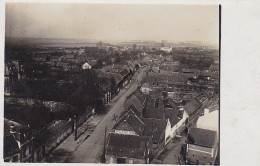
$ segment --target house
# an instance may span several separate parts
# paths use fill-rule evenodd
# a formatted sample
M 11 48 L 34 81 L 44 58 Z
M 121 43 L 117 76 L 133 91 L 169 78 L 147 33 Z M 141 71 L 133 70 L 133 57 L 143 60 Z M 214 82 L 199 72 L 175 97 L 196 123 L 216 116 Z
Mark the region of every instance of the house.
M 9 65 L 5 63 L 4 79 L 5 80 L 4 85 L 4 94 L 5 96 L 9 96 L 13 93 L 12 90 L 12 82 L 14 81 L 12 81 L 14 74 L 15 71 L 14 68 Z
M 165 118 L 169 120 L 171 126 L 169 133 L 170 133 L 169 138 L 173 139 L 183 131 L 184 131 L 185 128 L 186 130 L 186 126 L 188 122 L 188 115 L 186 111 L 178 109 L 166 109 L 165 112 Z M 168 143 L 167 141 L 169 140 L 166 140 L 167 144 Z
M 203 116 L 200 116 L 196 124 L 196 127 L 199 128 L 215 131 L 216 131 L 218 136 L 219 131 L 219 115 L 218 106 L 214 106 L 210 108 L 206 108 L 205 107 Z
M 140 136 L 148 136 L 152 137 L 152 141 L 155 146 L 155 147 L 159 145 L 164 145 L 166 139 L 171 137 L 169 137 L 171 133 L 168 132 L 171 126 L 167 120 L 163 119 L 148 118 L 144 118 L 138 117 L 132 109 L 128 109 L 127 111 L 123 112 L 120 119 L 113 128 L 111 132 L 119 134 L 124 134 Z M 130 108 L 133 106 L 132 104 Z
M 152 141 L 154 145 L 167 144 L 170 139 L 170 132 L 167 131 L 170 131 L 170 122 L 166 120 L 160 119 L 146 118 L 142 118 L 142 120 L 145 125 L 144 135 L 148 136 L 152 136 Z
M 4 75 L 5 84 L 4 85 L 4 94 L 5 96 L 9 96 L 15 93 L 14 88 L 14 84 L 21 80 L 25 78 L 24 67 L 19 60 L 15 60 L 11 61 L 7 61 L 5 62 Z
M 121 66 L 123 65 L 113 65 L 111 66 L 106 66 L 101 69 L 104 73 L 113 75 L 113 76 L 115 79 L 116 83 L 118 87 L 118 92 L 119 90 L 119 89 L 124 87 L 124 86 L 128 84 L 131 78 L 131 74 L 129 66 L 125 65 Z
M 124 114 L 123 114 L 122 118 L 115 124 L 112 130 L 112 132 L 119 134 L 123 134 L 134 135 L 140 136 L 144 135 L 145 125 L 143 121 L 132 112 L 128 112 Z
M 217 137 L 217 132 L 215 131 L 192 127 L 192 128 L 189 129 L 188 134 L 187 140 L 186 155 L 186 163 L 188 164 L 207 165 L 214 165 L 218 150 Z
M 195 124 L 197 119 L 195 117 L 194 119 L 196 112 L 197 114 L 197 111 L 201 108 L 202 104 L 196 96 L 194 99 L 185 104 L 183 108 L 184 110 L 185 111 L 186 111 L 189 117 L 188 119 L 189 123 L 189 125 L 193 125 Z
M 132 70 L 131 72 L 129 66 L 125 65 L 123 65 L 121 70 L 119 72 L 120 74 L 123 78 L 123 87 L 128 84 L 131 78 Z
M 32 155 L 33 157 L 32 150 L 32 145 L 30 141 L 32 137 L 30 128 L 24 125 L 14 121 L 4 118 L 4 161 L 7 162 L 21 162 L 32 161 Z
M 152 99 L 147 106 L 144 111 L 143 115 L 143 119 L 151 119 L 162 120 L 166 122 L 165 133 L 165 137 L 164 144 L 166 144 L 177 135 L 183 131 L 186 127 L 186 125 L 188 122 L 188 114 L 185 110 L 180 110 L 176 104 L 170 99 L 163 99 L 157 98 L 156 100 Z
M 146 164 L 150 163 L 152 156 L 152 148 L 151 137 L 143 136 L 118 134 L 116 133 L 109 133 L 108 140 L 106 147 L 105 155 L 106 163 L 115 164 Z
M 132 103 L 132 104 L 125 108 L 125 112 L 132 112 L 136 115 L 140 117 L 142 117 L 143 111 L 143 105 L 138 104 L 134 103 Z
M 93 66 L 89 66 L 91 65 L 87 62 L 82 65 L 82 69 L 91 69 L 92 67 Z
M 145 102 L 147 98 L 147 96 L 144 96 L 142 93 L 142 92 L 137 89 L 133 93 L 128 96 L 124 104 L 124 108 L 127 112 L 130 108 L 137 116 L 142 117 L 143 115 L 143 110 L 145 106 Z
M 143 82 L 146 83 L 148 83 L 151 87 L 152 88 L 161 87 L 166 88 L 173 85 L 178 84 L 184 84 L 187 80 L 187 78 L 182 76 L 182 75 L 175 73 L 160 73 L 156 74 L 150 74 L 145 77 Z
M 117 87 L 117 92 L 119 92 L 122 87 L 123 89 L 123 78 L 120 74 L 116 73 L 112 73 L 113 78 L 114 77 Z

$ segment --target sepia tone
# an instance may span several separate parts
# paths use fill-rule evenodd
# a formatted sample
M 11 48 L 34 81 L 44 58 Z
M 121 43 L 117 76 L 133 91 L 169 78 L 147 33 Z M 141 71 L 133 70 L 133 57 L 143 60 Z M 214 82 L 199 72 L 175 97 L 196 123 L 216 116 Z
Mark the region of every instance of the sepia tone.
M 159 5 L 110 4 L 24 3 L 6 3 L 5 28 L 4 113 L 4 162 L 82 163 L 159 164 L 188 165 L 192 164 L 209 165 L 219 165 L 219 137 L 220 133 L 219 129 L 220 57 L 219 53 L 220 35 L 220 5 Z

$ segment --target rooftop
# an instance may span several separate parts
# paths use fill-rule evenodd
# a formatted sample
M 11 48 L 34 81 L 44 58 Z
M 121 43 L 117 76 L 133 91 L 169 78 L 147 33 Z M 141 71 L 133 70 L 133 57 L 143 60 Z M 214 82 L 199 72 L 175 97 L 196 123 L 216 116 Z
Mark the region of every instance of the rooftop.
M 190 116 L 192 114 L 198 109 L 202 106 L 202 104 L 199 100 L 198 98 L 194 98 L 194 99 L 190 101 L 186 104 L 185 104 L 184 108 L 188 113 Z
M 148 142 L 150 139 L 149 137 L 145 136 L 126 135 L 120 134 L 110 133 L 108 137 L 108 142 L 106 150 L 106 154 L 114 155 L 120 157 L 126 157 L 143 159 L 146 157 L 145 154 L 147 147 Z
M 189 129 L 188 138 L 188 140 L 189 144 L 193 144 L 206 147 L 213 147 L 215 143 L 217 133 L 215 132 L 217 131 L 208 130 L 199 128 L 195 128 L 193 127 Z
M 143 135 L 145 127 L 145 124 L 143 123 L 141 119 L 140 119 L 134 114 L 130 112 L 130 113 L 127 114 L 122 117 L 114 127 L 114 129 L 120 130 L 124 130 L 129 131 L 129 129 L 133 129 L 138 135 Z
M 164 137 L 163 137 L 164 135 L 167 123 L 167 120 L 155 119 L 146 118 L 142 118 L 142 120 L 145 124 L 146 128 L 145 129 L 145 135 L 149 136 L 153 136 L 152 138 L 153 142 L 160 143 Z

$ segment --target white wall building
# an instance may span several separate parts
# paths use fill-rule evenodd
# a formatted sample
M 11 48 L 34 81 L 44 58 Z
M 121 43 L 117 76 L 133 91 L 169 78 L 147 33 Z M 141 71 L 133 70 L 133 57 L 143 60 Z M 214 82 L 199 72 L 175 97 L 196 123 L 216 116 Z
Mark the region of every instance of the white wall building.
M 198 120 L 196 126 L 198 128 L 206 129 L 208 130 L 212 130 L 217 132 L 218 135 L 219 131 L 219 111 L 217 109 L 212 111 L 209 111 L 211 110 L 207 108 L 205 109 L 204 110 L 204 116 L 201 116 Z
M 86 63 L 82 65 L 82 69 L 91 69 L 91 65 L 90 67 L 89 63 L 86 62 Z

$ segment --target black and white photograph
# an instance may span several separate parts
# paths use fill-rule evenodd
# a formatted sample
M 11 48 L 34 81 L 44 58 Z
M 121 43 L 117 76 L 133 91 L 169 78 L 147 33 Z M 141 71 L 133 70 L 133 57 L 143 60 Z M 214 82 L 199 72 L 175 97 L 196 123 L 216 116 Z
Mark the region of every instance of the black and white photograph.
M 19 163 L 83 163 L 116 164 L 157 164 L 180 165 L 220 165 L 220 110 L 220 76 L 221 10 L 221 4 L 205 5 L 197 4 L 140 4 L 90 3 L 50 3 L 14 2 L 5 4 L 4 69 L 3 158 L 4 162 Z

